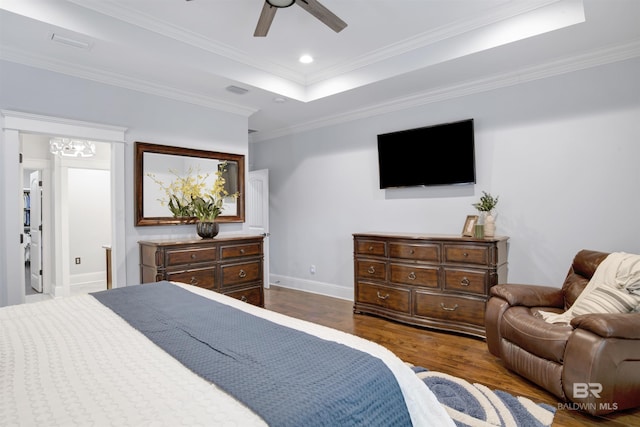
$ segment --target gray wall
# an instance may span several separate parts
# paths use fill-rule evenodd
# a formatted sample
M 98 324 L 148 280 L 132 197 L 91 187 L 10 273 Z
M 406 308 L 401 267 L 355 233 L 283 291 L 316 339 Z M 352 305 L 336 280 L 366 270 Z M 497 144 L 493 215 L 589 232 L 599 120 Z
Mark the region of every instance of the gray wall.
M 250 144 L 251 168 L 270 170 L 270 226 L 272 283 L 350 298 L 353 291 L 352 233 L 371 231 L 460 234 L 466 216 L 475 212 L 471 204 L 478 200 L 483 190 L 500 196 L 496 233 L 509 236 L 509 281 L 560 286 L 575 253 L 582 248 L 640 253 L 640 79 L 640 60 L 635 59 L 473 95 L 462 97 L 298 134 Z M 457 120 L 475 118 L 477 185 L 465 186 L 380 190 L 378 184 L 376 134 Z M 438 159 L 424 159 L 426 167 Z M 316 265 L 316 274 L 310 272 L 310 265 Z

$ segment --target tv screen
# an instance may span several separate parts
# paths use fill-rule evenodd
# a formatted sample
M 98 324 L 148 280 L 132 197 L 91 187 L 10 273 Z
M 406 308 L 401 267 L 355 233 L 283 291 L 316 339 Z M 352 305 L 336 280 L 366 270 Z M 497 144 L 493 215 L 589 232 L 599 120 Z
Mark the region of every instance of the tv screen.
M 472 119 L 461 121 L 383 134 L 378 135 L 378 150 L 380 185 L 381 189 L 397 187 L 420 186 L 428 186 L 475 183 L 474 127 Z

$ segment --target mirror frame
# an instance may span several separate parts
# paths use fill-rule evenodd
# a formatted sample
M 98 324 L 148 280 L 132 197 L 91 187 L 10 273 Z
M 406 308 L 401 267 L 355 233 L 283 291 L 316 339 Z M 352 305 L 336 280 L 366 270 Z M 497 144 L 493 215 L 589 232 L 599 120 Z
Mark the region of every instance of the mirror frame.
M 146 217 L 144 214 L 143 198 L 144 192 L 144 154 L 149 153 L 184 156 L 237 162 L 238 166 L 238 175 L 237 179 L 239 195 L 237 199 L 237 215 L 221 215 L 217 217 L 216 222 L 245 222 L 245 178 L 244 155 L 233 154 L 186 148 L 161 145 L 142 142 L 135 142 L 135 162 L 134 166 L 135 192 L 135 226 L 141 226 L 164 225 L 174 225 L 194 223 L 196 217 L 188 218 L 177 218 L 172 216 L 162 217 Z

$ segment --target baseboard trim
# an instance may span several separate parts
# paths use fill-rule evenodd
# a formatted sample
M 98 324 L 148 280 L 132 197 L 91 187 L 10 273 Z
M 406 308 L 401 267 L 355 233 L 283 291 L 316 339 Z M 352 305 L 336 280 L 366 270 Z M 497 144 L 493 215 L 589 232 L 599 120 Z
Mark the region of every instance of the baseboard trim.
M 350 301 L 353 301 L 353 289 L 340 286 L 334 284 L 297 278 L 286 276 L 271 274 L 270 277 L 270 284 L 275 286 L 309 292 Z
M 72 287 L 86 285 L 94 285 L 106 282 L 106 271 L 98 271 L 94 272 L 70 275 L 70 286 Z

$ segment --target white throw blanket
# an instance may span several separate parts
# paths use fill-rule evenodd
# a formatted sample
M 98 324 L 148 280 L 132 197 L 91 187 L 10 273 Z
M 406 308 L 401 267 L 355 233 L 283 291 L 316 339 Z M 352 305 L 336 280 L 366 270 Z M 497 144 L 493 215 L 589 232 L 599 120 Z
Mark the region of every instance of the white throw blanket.
M 568 324 L 575 315 L 574 312 L 576 307 L 580 307 L 585 300 L 591 298 L 592 294 L 596 289 L 604 287 L 609 287 L 615 290 L 624 290 L 630 295 L 636 296 L 636 306 L 640 301 L 640 255 L 630 254 L 622 252 L 617 252 L 609 255 L 600 263 L 590 281 L 571 307 L 562 314 L 540 311 L 539 312 L 543 319 L 549 323 L 563 323 Z

